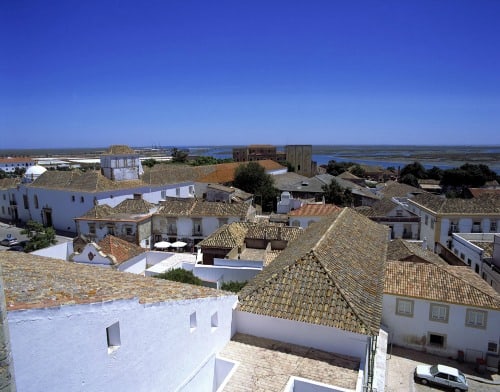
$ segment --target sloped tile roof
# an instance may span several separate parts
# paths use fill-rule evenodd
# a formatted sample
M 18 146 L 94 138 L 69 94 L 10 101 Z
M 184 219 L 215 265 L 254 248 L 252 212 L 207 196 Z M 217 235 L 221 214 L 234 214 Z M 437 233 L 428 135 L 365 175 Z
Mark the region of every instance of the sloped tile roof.
M 384 187 L 378 191 L 383 195 L 384 198 L 401 197 L 406 197 L 410 194 L 424 193 L 424 191 L 418 188 L 413 187 L 409 185 L 392 181 L 388 181 Z
M 431 194 L 426 193 L 415 196 L 413 199 L 409 199 L 410 202 L 424 207 L 436 213 L 453 214 L 500 214 L 500 195 L 492 194 L 484 194 L 477 198 L 467 199 L 454 198 L 450 199 Z
M 340 178 L 347 180 L 360 180 L 361 178 L 355 175 L 348 171 L 344 171 L 344 172 L 338 175 L 337 177 Z
M 392 261 L 407 261 L 405 260 L 415 261 L 414 257 L 419 258 L 423 262 L 431 263 L 441 265 L 449 265 L 440 256 L 427 249 L 423 249 L 421 244 L 401 239 L 396 239 L 389 242 L 387 253 L 387 260 Z
M 448 303 L 500 310 L 500 295 L 473 271 L 469 267 L 455 266 L 443 266 L 434 264 L 403 262 L 388 262 L 385 283 L 384 293 Z
M 308 177 L 299 174 L 294 172 L 288 172 L 286 173 L 280 174 L 273 176 L 274 187 L 280 190 L 285 189 L 287 186 L 298 183 L 302 181 L 307 181 Z
M 207 189 L 212 189 L 222 191 L 228 193 L 234 193 L 236 189 L 237 188 L 222 185 L 220 184 L 208 184 L 207 187 Z
M 303 234 L 303 229 L 298 227 L 294 227 L 272 224 L 260 224 L 254 223 L 248 226 L 248 230 L 245 238 L 254 239 L 280 240 L 291 241 L 296 239 Z
M 498 188 L 493 189 L 487 188 L 470 188 L 467 190 L 469 190 L 471 194 L 474 198 L 479 197 L 485 194 L 495 194 L 499 196 L 500 196 L 500 189 Z
M 333 204 L 306 204 L 301 207 L 295 210 L 289 212 L 288 216 L 324 216 L 329 215 L 338 211 L 341 208 Z
M 227 292 L 215 290 L 201 286 L 197 286 L 121 272 L 111 269 L 101 268 L 18 252 L 3 252 L 0 262 L 2 264 L 6 302 L 8 311 L 35 308 L 47 308 L 65 305 L 100 303 L 107 301 L 138 298 L 139 303 L 157 303 L 211 297 L 219 297 L 228 296 Z
M 88 212 L 84 214 L 81 218 L 102 219 L 108 217 L 113 214 L 113 208 L 106 204 L 101 204 L 103 205 L 94 205 Z
M 125 189 L 139 187 L 144 185 L 141 180 L 117 182 L 110 180 L 104 176 L 98 171 L 90 171 L 82 172 L 77 170 L 65 171 L 55 171 L 49 170 L 45 172 L 32 183 L 28 186 L 39 188 L 59 189 L 60 190 L 87 192 L 99 192 L 108 190 Z
M 128 146 L 126 145 L 113 145 L 108 148 L 108 150 L 102 155 L 122 155 L 135 154 L 135 151 Z
M 240 310 L 247 312 L 339 328 L 348 331 L 364 334 L 377 334 L 380 327 L 387 241 L 387 228 L 376 223 L 348 208 L 345 208 L 335 214 L 311 225 L 298 240 L 294 241 L 268 266 L 251 280 L 240 292 Z
M 369 217 L 386 217 L 393 210 L 399 205 L 388 198 L 384 198 L 376 201 L 371 207 L 366 206 L 362 206 L 355 209 L 362 214 Z
M 176 217 L 180 216 L 201 217 L 209 216 L 224 217 L 245 217 L 252 206 L 244 203 L 234 203 L 212 202 L 194 199 L 178 199 L 174 200 L 168 200 L 162 203 L 162 204 L 158 210 L 157 214 L 164 216 Z
M 126 199 L 113 208 L 113 212 L 116 213 L 141 214 L 149 214 L 151 210 L 155 208 L 155 205 L 143 199 L 137 199 Z
M 248 222 L 233 222 L 233 223 L 224 225 L 222 226 L 209 236 L 196 245 L 200 247 L 213 248 L 219 248 L 232 249 L 239 246 L 243 245 L 249 226 L 252 224 Z
M 21 183 L 21 180 L 18 178 L 2 178 L 4 179 L 0 179 L 0 189 L 11 189 L 17 187 L 17 185 Z
M 107 235 L 97 244 L 101 249 L 102 252 L 108 256 L 112 256 L 115 265 L 119 265 L 128 260 L 129 260 L 138 255 L 145 252 L 145 250 L 139 246 L 126 241 L 111 235 Z
M 494 242 L 480 241 L 470 241 L 473 245 L 477 246 L 483 250 L 483 258 L 489 258 L 493 257 L 494 246 Z
M 34 160 L 28 157 L 0 157 L 0 163 L 6 164 L 13 163 L 30 163 Z

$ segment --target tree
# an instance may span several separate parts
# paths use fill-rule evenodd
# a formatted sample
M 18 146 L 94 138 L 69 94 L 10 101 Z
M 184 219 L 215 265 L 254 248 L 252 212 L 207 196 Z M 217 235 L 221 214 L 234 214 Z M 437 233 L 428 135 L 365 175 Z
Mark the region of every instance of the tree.
M 327 165 L 326 168 L 326 172 L 331 175 L 336 176 L 337 176 L 346 171 L 352 166 L 356 165 L 356 163 L 352 162 L 337 162 L 334 160 L 330 160 Z
M 0 179 L 6 178 L 7 176 L 7 174 L 4 170 L 0 169 Z
M 399 182 L 405 184 L 412 186 L 416 188 L 419 188 L 419 185 L 418 180 L 416 176 L 410 173 L 406 174 L 400 178 Z
M 349 171 L 354 175 L 358 177 L 363 178 L 366 176 L 366 171 L 358 164 L 356 164 L 350 168 Z
M 228 281 L 230 282 L 225 282 L 221 285 L 221 289 L 227 291 L 229 291 L 237 293 L 249 282 L 247 281 L 242 282 L 232 281 Z
M 427 170 L 427 178 L 437 180 L 441 180 L 443 176 L 443 170 L 436 166 L 433 166 L 431 169 Z
M 57 243 L 55 236 L 56 235 L 55 230 L 51 227 L 45 227 L 40 223 L 35 221 L 29 220 L 25 228 L 21 230 L 21 234 L 25 234 L 29 239 L 29 240 L 25 247 L 25 251 L 29 252 L 44 248 Z
M 322 189 L 323 189 L 326 203 L 332 203 L 338 206 L 351 206 L 353 202 L 353 199 L 351 190 L 347 188 L 344 188 L 334 179 L 327 185 L 323 185 Z
M 185 163 L 187 160 L 189 154 L 188 151 L 182 150 L 175 148 L 173 148 L 172 151 L 172 162 L 181 163 Z
M 172 269 L 164 273 L 153 276 L 156 278 L 164 279 L 179 282 L 202 286 L 203 281 L 194 275 L 192 271 L 185 270 L 181 268 Z
M 156 165 L 159 162 L 155 159 L 153 158 L 150 158 L 146 159 L 141 162 L 143 166 L 149 167 L 150 168 Z
M 401 169 L 400 177 L 403 177 L 408 174 L 412 174 L 414 176 L 418 179 L 425 179 L 426 177 L 426 171 L 422 164 L 420 164 L 420 163 L 416 161 L 403 167 L 402 171 Z
M 286 166 L 288 170 L 288 172 L 295 172 L 295 167 L 292 165 L 293 164 L 287 161 L 285 161 L 284 164 L 284 166 Z
M 274 188 L 274 184 L 271 175 L 267 174 L 262 166 L 256 162 L 250 162 L 247 164 L 243 164 L 238 167 L 235 172 L 235 177 L 233 183 L 234 186 L 244 191 L 261 197 L 261 203 L 264 211 L 272 211 L 273 209 L 275 200 L 278 195 L 278 191 Z

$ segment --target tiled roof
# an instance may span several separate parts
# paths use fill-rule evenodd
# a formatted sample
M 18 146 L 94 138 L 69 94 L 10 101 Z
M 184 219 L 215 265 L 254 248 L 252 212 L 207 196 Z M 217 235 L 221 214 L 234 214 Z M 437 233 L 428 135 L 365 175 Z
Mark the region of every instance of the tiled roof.
M 135 154 L 135 151 L 128 146 L 126 145 L 113 145 L 109 147 L 109 148 L 105 153 L 104 155 L 122 155 Z
M 423 262 L 431 263 L 441 265 L 447 265 L 447 263 L 437 254 L 427 249 L 423 249 L 421 243 L 412 242 L 401 239 L 396 239 L 389 242 L 387 253 L 387 260 L 398 261 L 406 261 L 406 260 L 414 262 L 416 257 Z
M 494 189 L 484 188 L 469 188 L 468 190 L 470 191 L 471 195 L 475 198 L 479 197 L 485 194 L 494 194 L 498 196 L 500 196 L 500 189 L 498 188 Z
M 469 267 L 455 266 L 443 266 L 434 264 L 403 262 L 388 262 L 385 283 L 384 293 L 448 303 L 500 310 L 500 295 L 473 271 Z
M 372 206 L 368 207 L 369 206 L 364 206 L 356 208 L 357 211 L 362 214 L 369 217 L 386 217 L 393 210 L 399 205 L 388 198 L 384 198 L 376 201 Z
M 141 198 L 137 199 L 126 199 L 113 208 L 113 212 L 116 213 L 141 214 L 148 214 L 151 210 L 155 208 L 155 205 Z
M 17 185 L 21 183 L 21 180 L 18 178 L 2 178 L 4 179 L 0 179 L 0 189 L 11 189 L 17 187 Z
M 234 203 L 212 202 L 194 199 L 190 198 L 191 199 L 184 199 L 168 200 L 162 203 L 162 204 L 158 210 L 157 214 L 164 216 L 178 217 L 179 216 L 202 217 L 206 216 L 227 217 L 245 217 L 251 207 L 250 205 L 242 203 Z
M 272 263 L 250 281 L 241 291 L 239 309 L 246 312 L 339 328 L 348 331 L 364 334 L 377 334 L 380 326 L 382 307 L 382 296 L 385 271 L 387 228 L 376 223 L 348 208 L 344 208 L 337 213 L 311 225 L 298 240 L 291 242 Z
M 228 193 L 234 193 L 236 189 L 237 188 L 222 185 L 220 184 L 209 184 L 208 183 L 207 188 L 222 191 Z
M 88 212 L 84 214 L 81 218 L 102 219 L 108 217 L 113 214 L 113 208 L 106 204 L 101 204 L 103 205 L 94 205 Z
M 224 225 L 222 226 L 209 236 L 196 245 L 200 247 L 215 248 L 221 248 L 232 249 L 239 246 L 243 245 L 248 230 L 249 222 L 233 222 L 233 223 Z
M 357 180 L 361 179 L 361 178 L 355 175 L 348 171 L 344 171 L 344 172 L 338 175 L 337 177 L 340 178 L 347 180 Z
M 145 252 L 145 249 L 141 248 L 141 247 L 116 237 L 111 235 L 108 235 L 97 244 L 101 249 L 102 252 L 108 256 L 112 256 L 115 265 L 118 265 L 140 254 Z
M 0 262 L 2 264 L 6 302 L 8 311 L 35 308 L 46 308 L 67 305 L 97 303 L 115 300 L 137 298 L 140 303 L 154 303 L 211 297 L 217 297 L 228 296 L 226 292 L 213 289 L 154 278 L 102 268 L 17 252 L 3 252 Z
M 299 237 L 303 234 L 303 229 L 296 227 L 285 226 L 273 224 L 258 224 L 254 223 L 247 226 L 248 230 L 245 238 L 256 239 L 278 240 L 293 241 Z
M 197 181 L 201 182 L 218 183 L 229 183 L 234 181 L 235 174 L 236 170 L 239 166 L 248 164 L 248 162 L 232 162 L 230 163 L 226 163 L 215 165 L 215 170 L 208 174 L 207 175 L 198 177 Z M 270 160 L 259 160 L 254 162 L 257 163 L 261 166 L 267 171 L 270 171 L 284 169 L 285 167 L 278 163 L 274 161 Z
M 425 193 L 424 191 L 418 188 L 413 187 L 409 185 L 392 181 L 388 181 L 384 187 L 378 191 L 382 194 L 384 198 L 401 197 L 406 197 L 410 194 Z
M 333 385 L 354 391 L 356 387 L 359 365 L 359 359 L 283 342 L 237 333 L 232 337 L 230 342 L 219 352 L 222 357 L 238 363 L 224 388 L 224 392 L 283 392 L 287 383 L 292 376 L 303 378 L 325 384 Z M 328 390 L 319 387 L 315 390 Z
M 306 204 L 301 207 L 295 210 L 289 212 L 288 216 L 324 216 L 329 215 L 341 209 L 339 207 L 333 204 Z
M 287 191 L 297 193 L 295 192 L 316 193 L 324 193 L 323 186 L 326 184 L 316 176 L 316 177 L 307 178 L 307 179 L 299 181 L 295 183 L 282 186 L 281 189 L 283 191 Z
M 500 195 L 490 194 L 484 194 L 477 198 L 468 199 L 454 198 L 446 198 L 431 194 L 427 193 L 423 194 L 417 195 L 414 198 L 410 199 L 410 203 L 414 203 L 424 207 L 436 213 L 453 214 L 500 214 Z
M 280 190 L 285 189 L 287 186 L 298 183 L 302 181 L 307 181 L 308 177 L 299 174 L 294 172 L 286 172 L 288 173 L 278 174 L 274 176 L 273 177 L 274 187 Z
M 481 241 L 470 241 L 473 245 L 477 246 L 483 250 L 483 253 L 482 257 L 485 258 L 489 258 L 493 257 L 493 254 L 494 246 L 493 242 Z
M 27 157 L 0 157 L 0 164 L 3 164 L 8 163 L 6 164 L 15 163 L 30 163 L 34 161 L 31 158 Z
M 32 183 L 28 186 L 34 187 L 65 190 L 69 191 L 92 192 L 97 192 L 109 190 L 124 189 L 144 186 L 141 180 L 117 182 L 110 180 L 104 176 L 98 171 L 90 171 L 82 172 L 77 170 L 65 171 L 56 171 L 48 170 L 41 175 Z

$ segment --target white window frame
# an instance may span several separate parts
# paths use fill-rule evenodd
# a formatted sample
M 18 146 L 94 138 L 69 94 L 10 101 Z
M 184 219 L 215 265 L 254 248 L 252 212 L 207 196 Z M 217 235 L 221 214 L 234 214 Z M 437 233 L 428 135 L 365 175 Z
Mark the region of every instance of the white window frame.
M 396 314 L 402 316 L 409 317 L 413 317 L 414 309 L 414 302 L 413 300 L 398 298 L 396 300 Z
M 431 303 L 429 309 L 429 320 L 437 322 L 448 323 L 449 315 L 449 307 L 450 306 L 437 303 Z
M 476 328 L 485 329 L 487 325 L 487 315 L 488 315 L 487 311 L 480 310 L 476 309 L 472 309 L 468 308 L 466 312 L 465 326 L 473 328 Z

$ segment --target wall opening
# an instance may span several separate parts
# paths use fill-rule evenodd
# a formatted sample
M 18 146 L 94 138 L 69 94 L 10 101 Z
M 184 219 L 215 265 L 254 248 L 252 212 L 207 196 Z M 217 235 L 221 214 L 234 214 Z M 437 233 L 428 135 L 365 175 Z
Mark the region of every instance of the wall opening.
M 106 328 L 107 341 L 108 349 L 108 354 L 110 354 L 117 350 L 120 346 L 121 345 L 120 332 L 119 322 L 117 322 Z

